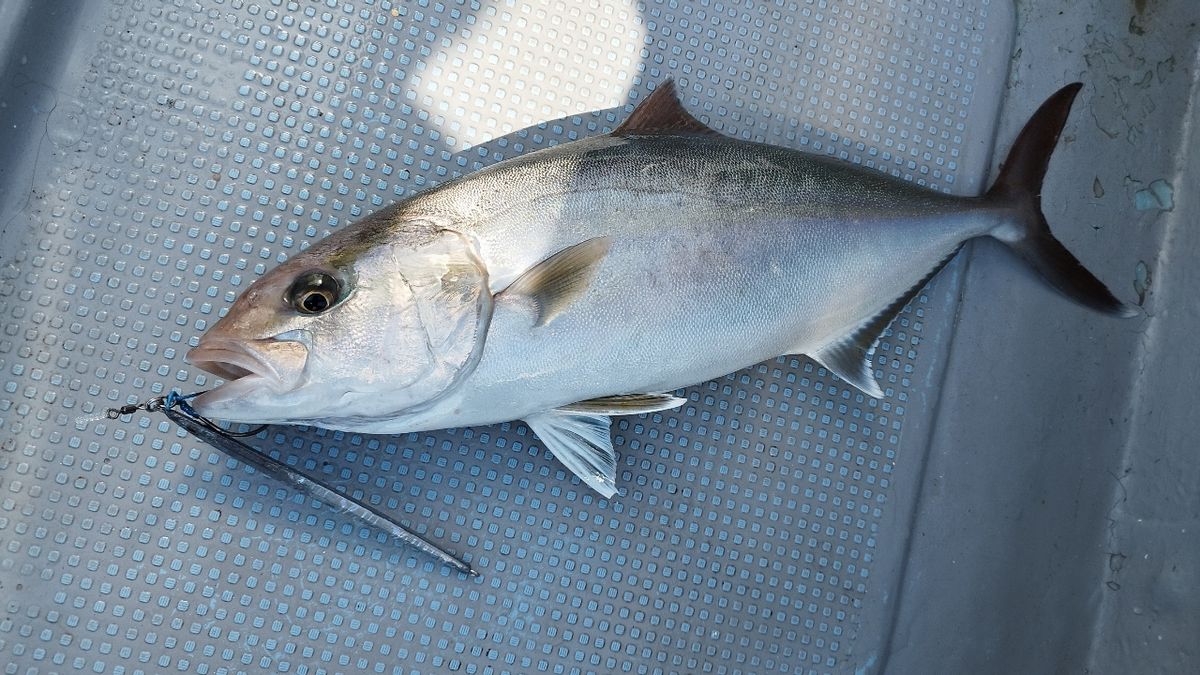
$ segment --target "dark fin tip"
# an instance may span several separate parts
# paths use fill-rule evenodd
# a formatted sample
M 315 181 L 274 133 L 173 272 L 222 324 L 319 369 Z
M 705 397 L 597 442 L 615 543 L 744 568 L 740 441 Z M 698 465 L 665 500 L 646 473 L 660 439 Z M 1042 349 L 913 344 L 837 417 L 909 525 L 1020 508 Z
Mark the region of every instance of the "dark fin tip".
M 988 195 L 995 197 L 1014 197 L 1022 193 L 1031 193 L 1036 198 L 1040 198 L 1041 188 L 1052 153 L 1057 144 L 1077 95 L 1084 85 L 1080 81 L 1063 87 L 1050 96 L 1033 114 L 1021 131 L 1001 167 L 999 174 Z
M 653 91 L 631 114 L 626 120 L 613 131 L 611 135 L 618 136 L 693 133 L 714 134 L 718 133 L 687 112 L 678 99 L 673 79 L 667 79 L 656 87 Z
M 1118 300 L 1106 285 L 1097 278 L 1059 241 L 1047 230 L 1030 235 L 1016 242 L 1007 242 L 1013 251 L 1034 268 L 1044 280 L 1065 296 L 1077 303 L 1108 315 L 1124 318 L 1129 318 L 1140 314 L 1138 308 Z

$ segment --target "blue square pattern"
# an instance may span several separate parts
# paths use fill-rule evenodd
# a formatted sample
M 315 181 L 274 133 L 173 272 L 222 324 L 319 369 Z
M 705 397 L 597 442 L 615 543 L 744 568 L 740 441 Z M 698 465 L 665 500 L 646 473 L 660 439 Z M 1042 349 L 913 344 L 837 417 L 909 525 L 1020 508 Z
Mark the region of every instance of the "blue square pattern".
M 85 68 L 67 74 L 42 148 L 50 175 L 6 234 L 0 258 L 0 440 L 0 663 L 4 672 L 227 673 L 828 672 L 849 665 L 905 415 L 925 314 L 923 297 L 907 309 L 875 354 L 889 399 L 869 401 L 802 357 L 783 357 L 686 390 L 682 409 L 617 422 L 621 495 L 608 501 L 582 487 L 520 423 L 389 437 L 275 426 L 252 443 L 382 508 L 473 563 L 483 577 L 466 579 L 232 462 L 155 415 L 138 414 L 130 421 L 87 420 L 110 406 L 210 384 L 181 356 L 251 280 L 324 234 L 398 198 L 506 157 L 613 128 L 653 84 L 673 75 L 688 107 L 724 133 L 834 155 L 949 191 L 956 182 L 990 3 L 978 0 L 798 0 L 773 4 L 704 2 L 467 3 L 108 0 Z

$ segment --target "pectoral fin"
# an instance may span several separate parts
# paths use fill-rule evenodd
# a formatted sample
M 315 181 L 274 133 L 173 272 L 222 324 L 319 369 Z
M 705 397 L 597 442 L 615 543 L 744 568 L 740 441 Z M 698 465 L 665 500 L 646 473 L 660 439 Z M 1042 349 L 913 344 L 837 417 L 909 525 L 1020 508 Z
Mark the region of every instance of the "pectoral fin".
M 611 418 L 605 415 L 573 413 L 556 410 L 552 410 L 525 417 L 525 422 L 559 460 L 585 483 L 607 498 L 616 494 L 616 457 L 610 435 Z
M 582 295 L 591 281 L 600 262 L 608 252 L 611 243 L 609 237 L 597 237 L 569 247 L 549 257 L 527 271 L 497 296 L 508 297 L 522 296 L 533 302 L 537 315 L 535 326 L 545 326 Z

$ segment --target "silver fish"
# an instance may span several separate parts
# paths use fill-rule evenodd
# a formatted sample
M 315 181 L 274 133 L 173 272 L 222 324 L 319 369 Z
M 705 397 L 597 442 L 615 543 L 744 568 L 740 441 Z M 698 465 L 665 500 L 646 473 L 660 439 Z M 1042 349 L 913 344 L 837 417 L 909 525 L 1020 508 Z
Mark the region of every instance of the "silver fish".
M 188 361 L 227 380 L 192 403 L 205 416 L 247 423 L 291 423 L 370 433 L 397 433 L 523 420 L 565 465 L 605 497 L 616 493 L 616 458 L 610 438 L 610 416 L 670 409 L 684 402 L 669 392 L 781 355 L 804 353 L 869 396 L 883 396 L 867 353 L 894 316 L 967 240 L 985 235 L 1001 240 L 1068 298 L 1111 315 L 1134 314 L 1052 236 L 1040 208 L 1040 189 L 1049 159 L 1081 84 L 1069 85 L 1050 97 L 1021 132 L 993 187 L 982 198 L 955 197 L 822 156 L 721 136 L 684 111 L 669 80 L 654 91 L 615 132 L 515 157 L 395 204 L 315 244 L 255 281 L 188 354 Z

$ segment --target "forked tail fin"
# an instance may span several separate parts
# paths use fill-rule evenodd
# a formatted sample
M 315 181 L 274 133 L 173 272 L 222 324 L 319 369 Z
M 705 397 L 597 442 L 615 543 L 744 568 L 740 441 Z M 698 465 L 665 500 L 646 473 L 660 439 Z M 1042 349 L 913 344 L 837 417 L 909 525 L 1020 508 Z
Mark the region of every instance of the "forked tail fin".
M 1003 242 L 1037 271 L 1051 285 L 1069 298 L 1083 305 L 1111 315 L 1129 317 L 1139 313 L 1135 307 L 1123 303 L 1053 236 L 1041 209 L 1042 185 L 1050 159 L 1069 114 L 1072 104 L 1083 84 L 1073 83 L 1062 88 L 1047 99 L 1025 125 L 1004 162 L 998 178 L 984 197 L 1013 211 L 1016 216 L 993 230 L 991 236 Z

